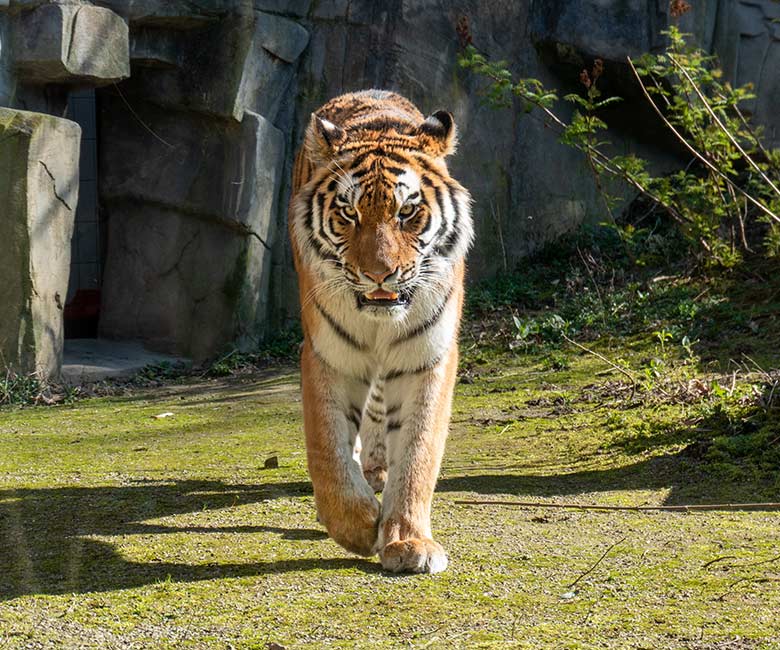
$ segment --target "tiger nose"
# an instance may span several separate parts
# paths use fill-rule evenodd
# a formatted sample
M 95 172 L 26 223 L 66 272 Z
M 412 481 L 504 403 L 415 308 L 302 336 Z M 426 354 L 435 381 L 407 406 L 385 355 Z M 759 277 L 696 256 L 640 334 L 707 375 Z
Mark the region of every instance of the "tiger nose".
M 397 266 L 394 270 L 373 271 L 363 270 L 363 274 L 375 282 L 380 285 L 391 276 L 395 275 L 398 269 Z

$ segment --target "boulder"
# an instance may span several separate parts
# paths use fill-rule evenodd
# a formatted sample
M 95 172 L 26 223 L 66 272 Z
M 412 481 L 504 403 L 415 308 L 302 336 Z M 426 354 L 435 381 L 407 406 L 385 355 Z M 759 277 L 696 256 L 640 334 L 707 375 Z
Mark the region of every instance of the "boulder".
M 44 378 L 57 377 L 60 369 L 63 341 L 63 309 L 68 286 L 71 240 L 78 195 L 80 127 L 72 122 L 51 116 L 0 107 L 0 196 L 3 202 L 3 217 L 0 221 L 0 302 L 3 312 L 0 324 L 0 365 L 21 373 L 37 373 Z
M 308 32 L 295 22 L 275 15 L 253 12 L 248 15 L 231 15 L 214 24 L 177 39 L 174 52 L 168 45 L 171 35 L 161 30 L 147 30 L 134 45 L 134 56 L 144 60 L 153 67 L 137 71 L 125 86 L 127 95 L 147 99 L 161 106 L 240 121 L 247 110 L 258 113 L 273 121 L 283 101 L 295 72 L 294 63 L 309 42 Z
M 270 14 L 257 12 L 256 16 L 255 37 L 255 42 L 273 55 L 289 63 L 295 62 L 307 45 L 309 40 L 309 32 L 299 24 L 291 20 Z
M 128 26 L 122 18 L 108 9 L 86 5 L 65 5 L 49 4 L 21 14 L 14 19 L 14 58 L 16 70 L 26 83 L 39 84 L 56 83 L 79 84 L 98 86 L 112 83 L 126 78 L 130 75 Z
M 242 122 L 215 122 L 202 116 L 174 113 L 148 104 L 135 106 L 139 120 L 131 119 L 119 98 L 106 91 L 103 101 L 101 160 L 106 171 L 101 178 L 100 191 L 109 229 L 100 328 L 101 337 L 142 339 L 155 350 L 187 356 L 198 360 L 213 356 L 230 342 L 255 343 L 265 334 L 271 245 L 275 236 L 277 206 L 284 161 L 284 136 L 262 116 L 247 111 Z

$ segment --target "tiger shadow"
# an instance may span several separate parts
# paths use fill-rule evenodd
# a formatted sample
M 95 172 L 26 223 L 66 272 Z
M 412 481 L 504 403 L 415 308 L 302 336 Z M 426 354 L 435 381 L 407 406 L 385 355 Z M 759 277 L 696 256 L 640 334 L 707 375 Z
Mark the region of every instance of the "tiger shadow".
M 322 530 L 280 527 L 252 524 L 223 526 L 215 525 L 163 525 L 144 522 L 168 516 L 206 511 L 262 502 L 270 499 L 311 495 L 311 485 L 305 481 L 260 485 L 237 485 L 216 481 L 183 480 L 167 483 L 141 481 L 130 485 L 116 486 L 0 489 L 0 601 L 26 595 L 101 592 L 147 585 L 164 581 L 189 582 L 230 577 L 255 576 L 313 569 L 356 567 L 365 571 L 376 570 L 371 562 L 359 559 L 335 558 L 331 559 L 305 558 L 286 561 L 233 563 L 194 563 L 156 559 L 144 563 L 124 557 L 112 543 L 97 538 L 130 535 L 153 535 L 183 533 L 261 533 L 277 535 L 282 539 L 297 542 L 326 539 L 327 535 Z

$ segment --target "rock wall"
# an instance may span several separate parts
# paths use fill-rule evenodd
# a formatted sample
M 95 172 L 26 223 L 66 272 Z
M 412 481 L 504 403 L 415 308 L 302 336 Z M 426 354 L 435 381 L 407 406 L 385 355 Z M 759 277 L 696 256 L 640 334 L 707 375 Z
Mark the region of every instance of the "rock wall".
M 405 94 L 426 113 L 442 108 L 453 111 L 461 133 L 460 151 L 452 161 L 453 172 L 474 193 L 478 240 L 469 262 L 472 280 L 514 268 L 525 255 L 586 219 L 602 220 L 604 213 L 585 163 L 532 114 L 485 107 L 479 92 L 482 82 L 457 67 L 457 22 L 467 18 L 473 42 L 491 58 L 508 60 L 516 75 L 534 77 L 564 93 L 579 90 L 578 73 L 597 56 L 607 60 L 603 84 L 627 101 L 610 116 L 616 150 L 649 156 L 661 168 L 679 163 L 679 152 L 630 83 L 624 57 L 661 48 L 670 19 L 666 0 L 66 0 L 12 0 L 0 16 L 0 104 L 64 116 L 71 88 L 97 87 L 100 213 L 106 232 L 100 332 L 105 337 L 140 339 L 161 350 L 205 359 L 236 343 L 248 347 L 297 317 L 297 294 L 285 224 L 291 164 L 312 110 L 339 93 L 369 87 L 393 89 Z M 736 83 L 755 82 L 759 92 L 752 109 L 775 146 L 779 140 L 780 58 L 780 5 L 770 0 L 691 0 L 694 9 L 679 20 L 681 27 L 722 58 L 727 75 Z
M 62 312 L 66 295 L 74 214 L 78 196 L 78 156 L 80 128 L 71 122 L 45 115 L 4 108 L 0 108 L 0 195 L 4 209 L 0 221 L 0 245 L 2 249 L 0 268 L 0 304 L 3 316 L 0 320 L 0 358 L 3 364 L 25 373 L 36 372 L 46 377 L 58 374 L 61 361 L 63 338 Z

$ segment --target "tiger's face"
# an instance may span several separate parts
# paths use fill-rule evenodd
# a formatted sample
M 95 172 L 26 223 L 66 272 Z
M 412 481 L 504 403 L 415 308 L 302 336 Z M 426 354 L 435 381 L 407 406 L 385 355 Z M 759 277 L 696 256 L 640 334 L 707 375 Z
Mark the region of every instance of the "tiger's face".
M 435 218 L 421 191 L 421 182 L 418 172 L 410 167 L 388 171 L 379 157 L 374 164 L 375 178 L 363 178 L 361 184 L 351 172 L 338 180 L 334 199 L 325 215 L 328 225 L 325 231 L 332 234 L 345 282 L 355 293 L 359 309 L 376 308 L 384 310 L 395 308 L 408 308 L 419 280 L 426 252 L 433 242 L 424 235 L 429 232 Z
M 399 133 L 397 129 L 371 134 L 362 131 L 355 138 L 328 121 L 317 118 L 314 126 L 321 139 L 316 143 L 328 152 L 327 165 L 311 191 L 308 212 L 310 257 L 328 285 L 353 294 L 356 307 L 363 312 L 379 318 L 403 318 L 421 291 L 445 292 L 453 265 L 464 256 L 473 236 L 469 210 L 470 198 L 466 190 L 450 177 L 443 159 L 454 147 L 454 125 L 448 113 L 439 112 L 411 132 Z

